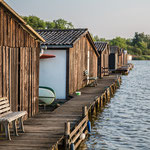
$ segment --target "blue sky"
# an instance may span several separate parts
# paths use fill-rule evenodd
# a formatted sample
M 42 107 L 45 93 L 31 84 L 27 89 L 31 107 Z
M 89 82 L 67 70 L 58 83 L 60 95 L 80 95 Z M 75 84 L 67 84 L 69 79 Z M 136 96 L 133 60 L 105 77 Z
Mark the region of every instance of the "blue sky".
M 94 35 L 98 35 L 99 37 L 103 37 L 107 39 L 111 39 L 117 36 L 126 37 L 124 38 L 129 38 L 133 37 L 135 32 L 143 32 L 150 35 L 150 0 L 4 0 L 19 14 L 25 16 L 31 15 L 35 15 L 46 21 L 50 21 L 62 18 L 70 22 L 77 28 L 88 28 L 90 32 Z

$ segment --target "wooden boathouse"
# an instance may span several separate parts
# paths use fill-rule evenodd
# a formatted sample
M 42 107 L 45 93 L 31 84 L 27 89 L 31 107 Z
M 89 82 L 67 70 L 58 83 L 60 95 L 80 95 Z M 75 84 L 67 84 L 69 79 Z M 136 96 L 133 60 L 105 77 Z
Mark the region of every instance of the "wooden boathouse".
M 118 55 L 120 50 L 118 46 L 111 46 L 110 49 L 109 62 L 109 67 L 110 71 L 113 71 L 118 69 L 118 58 L 119 56 Z
M 98 60 L 98 75 L 101 79 L 104 75 L 105 76 L 109 75 L 109 61 L 110 47 L 108 43 L 109 42 L 104 42 L 99 41 L 95 42 L 95 45 L 98 51 L 100 56 Z
M 127 65 L 127 50 L 125 50 L 121 48 L 119 51 L 118 56 L 118 68 L 120 68 Z
M 56 93 L 56 98 L 59 99 L 65 99 L 70 95 L 92 82 L 94 80 L 89 80 L 95 78 L 97 78 L 97 62 L 99 54 L 98 54 L 97 50 L 88 30 L 89 29 L 68 29 L 62 30 L 58 29 L 55 29 L 51 30 L 38 30 L 37 32 L 47 41 L 42 43 L 41 47 L 46 46 L 48 50 L 44 50 L 45 55 L 46 54 L 51 54 L 56 56 L 55 58 L 49 59 L 41 59 L 40 62 L 40 86 L 46 86 L 52 88 L 53 88 Z
M 127 50 L 123 50 L 123 65 L 127 65 L 128 61 L 128 55 Z
M 24 110 L 28 112 L 28 117 L 34 116 L 38 111 L 38 97 L 39 77 L 39 59 L 40 45 L 40 41 L 44 42 L 44 39 L 28 25 L 26 23 L 15 11 L 2 0 L 0 0 L 0 97 L 7 97 L 10 103 L 12 111 L 17 111 Z
M 121 48 L 120 48 L 118 54 L 118 68 L 121 68 L 123 65 L 123 55 L 124 57 L 123 53 L 123 49 Z

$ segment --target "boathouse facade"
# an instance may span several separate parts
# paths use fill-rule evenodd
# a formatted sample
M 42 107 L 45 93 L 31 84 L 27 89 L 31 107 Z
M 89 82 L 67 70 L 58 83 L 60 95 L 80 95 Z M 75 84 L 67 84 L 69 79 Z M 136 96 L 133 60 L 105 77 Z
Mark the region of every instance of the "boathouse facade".
M 123 57 L 124 59 L 123 49 L 121 49 L 123 48 L 119 49 L 118 56 L 118 68 L 121 68 L 123 65 Z
M 12 111 L 16 111 L 23 110 L 27 111 L 29 117 L 34 116 L 38 111 L 38 97 L 39 77 L 39 59 L 40 45 L 40 41 L 44 42 L 43 38 L 29 26 L 26 23 L 15 11 L 2 0 L 0 0 L 0 97 L 7 97 L 10 103 Z
M 118 69 L 118 63 L 119 61 L 118 60 L 119 56 L 118 55 L 120 50 L 118 46 L 111 46 L 110 49 L 109 62 L 109 68 L 110 70 L 114 70 Z
M 120 68 L 127 65 L 127 50 L 125 50 L 122 48 L 121 48 L 118 53 L 118 68 Z
M 53 30 L 38 30 L 37 32 L 47 41 L 42 43 L 42 46 L 47 46 L 47 50 L 44 50 L 44 53 L 47 54 L 55 55 L 56 57 L 55 58 L 47 59 L 41 59 L 40 62 L 40 86 L 47 86 L 53 88 L 56 93 L 56 98 L 59 99 L 65 99 L 70 95 L 89 84 L 91 81 L 88 80 L 89 77 L 93 77 L 97 78 L 97 63 L 98 57 L 99 55 L 97 51 L 94 43 L 88 31 L 88 29 L 72 29 L 60 30 L 55 29 Z
M 95 41 L 95 45 L 98 51 L 100 56 L 98 60 L 98 75 L 101 79 L 103 76 L 109 75 L 109 61 L 110 47 L 108 43 L 106 42 L 97 41 L 96 43 Z
M 127 50 L 123 50 L 123 65 L 127 65 L 128 63 L 128 55 Z

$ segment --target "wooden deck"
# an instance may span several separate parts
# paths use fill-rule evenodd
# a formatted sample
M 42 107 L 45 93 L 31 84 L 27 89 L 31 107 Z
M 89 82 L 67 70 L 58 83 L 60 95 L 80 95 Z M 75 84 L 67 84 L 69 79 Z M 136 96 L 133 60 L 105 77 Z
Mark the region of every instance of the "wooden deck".
M 111 75 L 98 80 L 98 85 L 95 87 L 86 87 L 81 90 L 82 94 L 81 96 L 76 96 L 59 107 L 52 112 L 46 112 L 37 114 L 35 117 L 29 119 L 24 122 L 25 128 L 26 133 L 20 133 L 18 137 L 11 135 L 12 140 L 8 141 L 1 137 L 0 140 L 0 150 L 20 150 L 22 149 L 27 150 L 31 149 L 34 150 L 39 150 L 50 149 L 60 141 L 63 139 L 64 135 L 64 125 L 67 121 L 71 122 L 71 127 L 75 127 L 74 126 L 82 117 L 82 107 L 85 106 L 90 107 L 95 98 L 101 96 L 101 95 L 105 90 L 108 86 L 109 86 L 117 79 L 117 75 Z
M 130 63 L 126 65 L 121 67 L 114 71 L 112 72 L 124 75 L 129 75 L 127 74 L 131 71 L 129 70 L 132 70 L 133 66 L 134 68 L 133 64 Z

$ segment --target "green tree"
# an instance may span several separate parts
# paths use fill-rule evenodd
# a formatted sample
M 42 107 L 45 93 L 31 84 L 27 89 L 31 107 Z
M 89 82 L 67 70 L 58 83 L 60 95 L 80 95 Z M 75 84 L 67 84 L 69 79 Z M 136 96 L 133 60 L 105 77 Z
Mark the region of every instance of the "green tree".
M 59 19 L 57 20 L 53 20 L 52 25 L 53 29 L 73 29 L 74 27 L 71 22 L 67 22 L 67 21 L 63 19 Z
M 127 47 L 126 39 L 125 38 L 117 37 L 115 38 L 110 41 L 110 45 L 113 46 L 118 46 L 120 48 L 126 49 Z
M 99 41 L 106 42 L 108 41 L 104 38 L 99 38 L 98 35 L 96 35 L 93 37 L 94 41 Z
M 28 24 L 33 28 L 36 29 L 45 29 L 46 25 L 44 21 L 39 18 L 35 16 L 30 16 L 28 17 L 24 16 L 22 17 L 27 23 Z
M 145 49 L 147 49 L 147 43 L 146 43 L 143 41 L 139 42 L 137 44 L 138 47 L 144 50 Z
M 55 24 L 56 23 L 47 21 L 45 22 L 46 24 L 46 29 L 54 29 L 55 28 Z
M 74 27 L 71 22 L 65 21 L 67 20 L 61 19 L 53 20 L 52 22 L 48 21 L 44 21 L 39 18 L 36 16 L 30 16 L 26 17 L 28 16 L 24 16 L 22 17 L 27 23 L 28 24 L 33 28 L 36 30 L 39 29 L 70 29 L 74 28 Z
M 98 35 L 96 35 L 93 37 L 94 41 L 100 41 L 100 37 L 99 39 Z
M 106 42 L 108 41 L 104 38 L 100 38 L 100 41 L 105 42 Z

